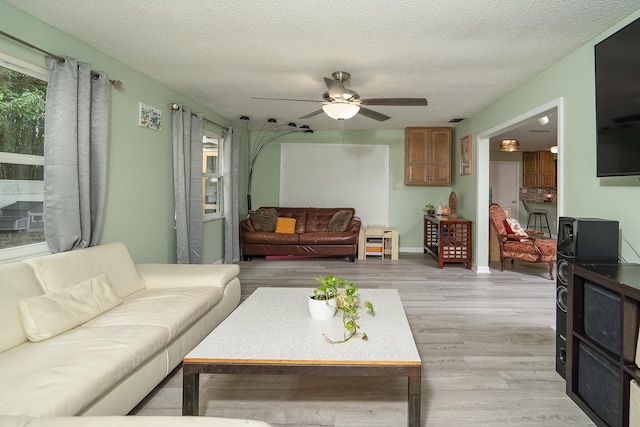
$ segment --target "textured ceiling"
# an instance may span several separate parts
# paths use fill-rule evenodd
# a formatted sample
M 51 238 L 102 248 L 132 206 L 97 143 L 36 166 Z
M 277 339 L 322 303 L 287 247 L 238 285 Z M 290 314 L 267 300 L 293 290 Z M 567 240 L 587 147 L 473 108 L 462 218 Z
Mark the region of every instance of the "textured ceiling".
M 296 119 L 318 109 L 319 103 L 255 100 L 250 97 L 269 97 L 319 100 L 326 89 L 322 78 L 339 69 L 351 72 L 351 87 L 363 98 L 405 97 L 427 97 L 428 107 L 370 107 L 393 118 L 382 123 L 360 116 L 344 122 L 344 129 L 401 129 L 407 126 L 450 125 L 448 120 L 471 116 L 639 8 L 639 0 L 544 0 L 532 1 L 500 0 L 383 0 L 368 1 L 302 0 L 294 1 L 272 0 L 156 0 L 149 2 L 126 0 L 6 0 L 6 2 L 187 96 L 232 120 L 246 114 L 254 125 L 268 117 L 310 125 L 315 130 L 339 129 L 339 123 L 323 114 L 301 121 Z

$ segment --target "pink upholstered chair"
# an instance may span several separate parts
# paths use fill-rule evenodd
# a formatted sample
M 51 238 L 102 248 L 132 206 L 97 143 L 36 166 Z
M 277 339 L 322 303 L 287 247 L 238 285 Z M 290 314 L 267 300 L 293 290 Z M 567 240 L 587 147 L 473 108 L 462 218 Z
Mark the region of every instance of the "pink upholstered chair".
M 503 209 L 498 204 L 492 203 L 489 208 L 490 219 L 495 227 L 489 227 L 497 233 L 497 239 L 499 243 L 501 268 L 500 271 L 504 271 L 504 259 L 511 259 L 512 265 L 515 259 L 530 262 L 547 262 L 549 266 L 549 278 L 553 281 L 553 271 L 556 259 L 556 251 L 557 241 L 554 239 L 546 239 L 535 237 L 525 237 L 512 234 L 508 234 L 505 224 L 507 218 Z

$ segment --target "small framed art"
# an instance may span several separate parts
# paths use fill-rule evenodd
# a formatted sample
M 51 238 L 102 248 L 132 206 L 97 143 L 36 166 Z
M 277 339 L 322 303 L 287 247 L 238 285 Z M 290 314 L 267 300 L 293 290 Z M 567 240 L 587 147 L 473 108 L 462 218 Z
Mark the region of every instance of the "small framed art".
M 472 171 L 472 136 L 473 135 L 469 134 L 460 139 L 460 176 L 471 175 Z
M 139 116 L 138 125 L 142 127 L 148 128 L 157 131 L 161 131 L 161 127 L 162 111 L 159 109 L 141 102 L 139 104 Z

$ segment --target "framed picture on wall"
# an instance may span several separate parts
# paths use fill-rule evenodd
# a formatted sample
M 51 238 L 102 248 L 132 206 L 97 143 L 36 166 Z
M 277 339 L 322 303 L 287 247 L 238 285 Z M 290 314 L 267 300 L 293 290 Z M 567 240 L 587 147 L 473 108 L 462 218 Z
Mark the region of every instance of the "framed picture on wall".
M 469 134 L 460 139 L 460 176 L 471 175 L 472 171 L 472 146 L 471 144 L 473 135 Z

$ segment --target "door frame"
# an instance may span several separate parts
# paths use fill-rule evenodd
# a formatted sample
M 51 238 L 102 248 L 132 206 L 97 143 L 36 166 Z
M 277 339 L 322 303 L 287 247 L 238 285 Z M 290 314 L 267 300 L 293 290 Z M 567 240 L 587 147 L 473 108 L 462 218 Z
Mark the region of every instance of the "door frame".
M 513 118 L 478 134 L 478 149 L 477 160 L 478 170 L 476 194 L 477 194 L 476 213 L 477 224 L 489 224 L 489 174 L 490 152 L 490 138 L 520 126 L 526 122 L 555 110 L 557 114 L 557 139 L 558 151 L 557 182 L 558 195 L 557 200 L 557 216 L 562 216 L 564 212 L 564 193 L 563 189 L 564 159 L 562 155 L 564 147 L 564 102 L 562 96 Z M 489 266 L 489 249 L 485 242 L 489 242 L 489 227 L 477 226 L 474 252 L 476 253 L 477 273 L 491 273 Z

